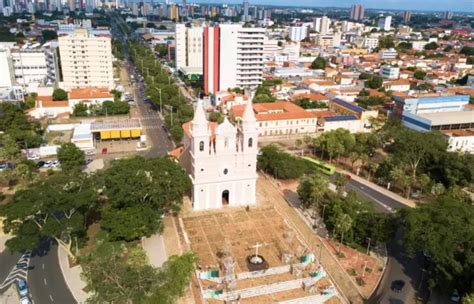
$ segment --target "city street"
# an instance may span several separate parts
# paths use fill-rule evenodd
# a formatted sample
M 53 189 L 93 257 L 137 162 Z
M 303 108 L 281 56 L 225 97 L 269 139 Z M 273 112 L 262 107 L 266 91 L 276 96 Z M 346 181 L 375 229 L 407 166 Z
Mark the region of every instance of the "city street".
M 390 241 L 387 245 L 388 255 L 389 256 L 386 270 L 380 284 L 372 296 L 367 302 L 371 304 L 386 304 L 403 303 L 407 304 L 416 303 L 415 297 L 427 296 L 426 285 L 425 287 L 422 281 L 423 258 L 418 255 L 414 258 L 410 258 L 405 252 L 403 248 L 400 244 L 402 237 L 402 232 L 398 231 L 395 238 Z M 404 208 L 408 206 L 391 197 L 352 178 L 346 185 L 346 191 L 353 190 L 357 192 L 359 196 L 368 200 L 374 203 L 375 208 L 381 212 L 393 212 L 397 209 Z M 391 288 L 391 283 L 396 280 L 401 280 L 406 283 L 403 289 L 398 293 L 394 292 Z

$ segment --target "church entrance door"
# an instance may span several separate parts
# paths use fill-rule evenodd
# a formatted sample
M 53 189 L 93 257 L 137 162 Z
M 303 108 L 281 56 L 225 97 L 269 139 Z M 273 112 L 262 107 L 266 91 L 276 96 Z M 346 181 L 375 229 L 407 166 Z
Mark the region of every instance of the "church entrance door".
M 229 205 L 229 190 L 224 190 L 222 193 L 222 205 Z

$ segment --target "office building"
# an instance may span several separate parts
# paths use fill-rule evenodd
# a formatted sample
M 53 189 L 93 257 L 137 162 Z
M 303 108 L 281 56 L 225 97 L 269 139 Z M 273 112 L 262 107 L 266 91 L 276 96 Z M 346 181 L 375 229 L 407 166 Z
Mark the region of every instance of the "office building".
M 410 22 L 410 21 L 412 13 L 409 11 L 404 11 L 403 14 L 403 19 L 405 24 L 411 23 Z
M 245 28 L 240 24 L 222 24 L 220 25 L 208 26 L 204 28 L 204 60 L 203 64 L 204 86 L 204 92 L 207 94 L 236 87 L 245 88 L 255 88 L 262 82 L 263 62 L 263 45 L 265 29 L 261 28 Z
M 390 16 L 385 16 L 387 17 L 380 18 L 378 22 L 378 27 L 382 30 L 386 31 L 390 31 L 391 27 L 391 23 L 392 17 Z
M 328 33 L 331 21 L 327 16 L 322 16 L 324 17 L 318 17 L 314 18 L 313 23 L 313 29 L 317 32 L 321 34 L 325 34 Z
M 93 35 L 86 29 L 75 29 L 73 33 L 71 34 L 58 37 L 59 46 L 64 87 L 68 88 L 87 87 L 92 86 L 114 88 L 114 83 L 112 59 L 111 36 L 105 36 Z
M 391 49 L 386 49 L 382 50 L 379 52 L 379 56 L 381 60 L 391 59 L 395 59 L 398 55 L 397 51 L 393 48 L 389 48 Z
M 289 28 L 289 32 L 288 35 L 292 42 L 293 41 L 301 41 L 308 37 L 308 29 L 307 27 L 303 25 L 304 26 L 293 26 Z
M 355 5 L 352 5 L 350 15 L 350 19 L 352 20 L 359 21 L 363 19 L 364 19 L 364 6 L 359 4 Z

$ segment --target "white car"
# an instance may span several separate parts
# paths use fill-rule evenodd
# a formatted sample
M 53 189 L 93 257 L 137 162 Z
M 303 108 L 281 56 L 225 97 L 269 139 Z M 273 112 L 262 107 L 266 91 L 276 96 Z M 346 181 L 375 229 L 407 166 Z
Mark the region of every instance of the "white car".
M 22 297 L 20 300 L 20 304 L 32 304 L 31 299 L 30 301 L 29 297 L 25 296 L 26 297 Z

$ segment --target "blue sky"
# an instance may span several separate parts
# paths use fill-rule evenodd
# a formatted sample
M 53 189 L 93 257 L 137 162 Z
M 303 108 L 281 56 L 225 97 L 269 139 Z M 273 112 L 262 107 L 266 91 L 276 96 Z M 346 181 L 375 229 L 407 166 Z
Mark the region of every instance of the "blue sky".
M 287 0 L 249 0 L 250 3 L 259 4 L 288 5 L 308 6 L 327 7 L 349 7 L 353 4 L 358 3 L 362 4 L 368 8 L 392 9 L 409 10 L 444 11 L 448 10 L 466 12 L 474 12 L 474 0 L 360 0 L 356 1 L 352 0 L 299 0 L 295 1 Z M 240 3 L 243 1 L 227 0 L 211 0 L 212 3 Z M 202 3 L 209 2 L 205 0 L 198 0 L 198 2 Z

